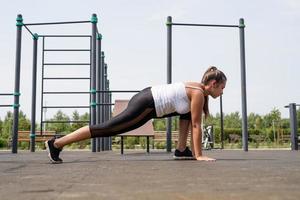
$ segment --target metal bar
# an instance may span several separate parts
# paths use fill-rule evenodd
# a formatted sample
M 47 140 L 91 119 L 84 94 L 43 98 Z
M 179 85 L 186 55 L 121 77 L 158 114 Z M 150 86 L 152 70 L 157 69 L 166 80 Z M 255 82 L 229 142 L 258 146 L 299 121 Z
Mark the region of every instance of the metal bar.
M 100 79 L 100 87 L 98 91 L 106 91 L 103 85 L 104 83 L 104 76 L 105 56 L 104 52 L 102 50 L 101 55 L 101 62 L 100 77 L 101 81 Z M 104 106 L 101 106 L 100 110 L 101 114 L 100 113 L 101 123 L 105 122 L 104 110 Z M 101 150 L 104 151 L 105 151 L 105 139 L 103 136 L 101 139 Z M 100 96 L 100 101 L 101 103 L 105 103 L 104 100 L 104 94 L 103 92 L 99 92 Z
M 150 151 L 149 148 L 150 150 L 149 145 L 150 142 L 149 141 L 149 136 L 146 137 L 147 143 L 147 153 L 150 153 Z
M 43 94 L 89 94 L 92 92 L 66 92 L 62 91 L 64 92 L 43 92 Z M 141 92 L 139 91 L 129 91 L 123 90 L 125 91 L 121 90 L 110 91 L 100 90 L 102 91 L 97 91 L 95 92 L 104 93 L 132 93 Z
M 51 108 L 49 109 L 56 108 L 90 108 L 90 106 L 45 106 L 41 107 L 44 109 L 48 109 Z
M 23 19 L 21 14 L 20 13 L 17 17 L 17 23 L 16 42 L 16 49 L 15 68 L 15 85 L 14 92 L 15 94 L 19 94 L 20 92 L 20 80 L 21 60 L 21 51 L 22 31 L 22 23 Z M 18 133 L 19 113 L 19 95 L 15 95 L 14 98 L 14 103 L 13 122 L 12 149 L 12 153 L 17 153 L 18 147 Z
M 107 91 L 107 65 L 108 64 L 104 63 L 103 74 L 103 89 Z M 107 113 L 107 109 L 108 107 L 106 106 L 101 107 L 103 108 L 103 112 L 104 118 L 103 116 L 104 121 L 107 121 L 108 119 Z M 109 142 L 110 138 L 109 137 L 105 137 L 105 150 L 109 150 Z M 108 103 L 108 99 L 107 94 L 109 93 L 103 93 L 103 100 L 104 104 L 107 104 Z
M 43 36 L 42 49 L 42 75 L 41 90 L 41 102 L 40 106 L 41 104 L 40 113 L 41 111 L 40 116 L 41 116 L 40 121 L 41 119 L 40 123 L 41 121 L 40 125 L 41 123 L 40 128 L 40 132 L 43 132 L 43 128 L 42 124 L 43 118 L 43 108 L 42 110 L 43 105 L 44 101 L 43 103 L 44 95 L 44 71 L 45 55 L 45 50 L 44 52 L 45 46 L 45 39 Z
M 54 52 L 59 51 L 57 52 L 64 51 L 69 51 L 74 52 L 72 51 L 77 51 L 81 52 L 82 51 L 86 51 L 90 52 L 90 49 L 46 49 L 43 51 L 47 51 L 50 52 L 48 51 L 52 52 L 50 51 Z
M 91 90 L 96 90 L 96 65 L 97 55 L 96 42 L 97 24 L 97 16 L 96 14 L 92 14 L 92 49 L 91 72 Z M 95 125 L 96 123 L 96 106 L 92 106 L 91 109 L 91 119 L 90 123 L 91 125 Z M 96 152 L 96 139 L 94 138 L 92 138 L 92 152 Z M 91 93 L 91 101 L 92 103 L 96 103 L 96 95 L 95 93 Z
M 36 35 L 33 38 L 33 57 L 32 76 L 32 95 L 31 114 L 31 119 L 30 138 L 30 150 L 31 152 L 35 152 L 35 144 L 36 120 L 36 91 L 37 73 L 37 55 L 38 41 L 38 37 L 35 37 Z
M 28 23 L 23 25 L 29 26 L 33 26 L 48 25 L 52 25 L 67 24 L 71 24 L 86 23 L 91 23 L 91 21 L 69 21 L 65 22 L 56 22 L 40 23 Z
M 78 38 L 83 37 L 87 37 L 91 38 L 91 35 L 39 35 L 39 37 L 80 37 Z
M 15 94 L 12 93 L 0 93 L 0 96 L 11 96 Z
M 124 136 L 121 136 L 121 153 L 123 156 L 124 152 Z
M 101 39 L 102 39 L 101 35 L 97 33 L 97 60 L 96 77 L 96 90 L 100 90 L 101 88 L 101 69 L 102 65 L 101 50 Z M 101 106 L 99 106 L 99 103 L 103 103 L 101 101 L 101 94 L 99 93 L 97 93 L 96 96 L 97 107 L 95 108 L 97 109 L 96 114 L 96 118 L 97 124 L 100 124 L 102 119 L 101 118 Z M 96 145 L 97 152 L 100 152 L 102 147 L 102 138 L 97 138 Z
M 139 90 L 98 90 L 95 92 L 99 93 L 97 92 L 102 93 L 137 93 L 141 91 Z
M 169 16 L 167 18 L 167 84 L 171 84 L 172 82 L 172 25 L 171 27 L 172 22 L 172 18 L 173 17 Z M 167 152 L 171 152 L 172 146 L 172 118 L 170 117 L 169 116 L 166 120 L 166 126 L 167 124 L 166 131 L 166 139 L 167 143 L 166 148 Z
M 224 149 L 224 124 L 223 109 L 223 105 L 222 94 L 220 97 L 220 118 L 222 119 L 220 119 L 221 135 L 221 149 Z
M 0 105 L 0 107 L 13 107 L 13 105 Z
M 24 26 L 30 34 L 34 37 L 34 35 L 27 26 L 23 24 Z
M 112 117 L 112 110 L 111 112 L 112 107 L 110 105 L 109 107 L 109 119 L 113 118 Z M 112 101 L 112 93 L 108 93 L 109 95 L 109 102 L 111 105 Z M 108 79 L 107 83 L 107 87 L 109 91 L 110 89 L 110 82 Z M 110 150 L 112 150 L 112 138 L 110 141 Z
M 171 23 L 171 25 L 176 26 L 196 26 L 211 27 L 228 27 L 237 28 L 240 26 L 236 25 L 226 25 L 210 24 L 201 24 L 185 23 Z
M 298 144 L 297 127 L 297 119 L 296 104 L 294 103 L 290 103 L 289 105 L 290 121 L 290 125 L 291 133 L 290 137 L 291 141 L 291 150 L 298 150 Z
M 240 41 L 240 52 L 241 72 L 241 87 L 242 107 L 242 131 L 243 145 L 243 149 L 244 151 L 248 151 L 248 134 L 247 115 L 247 107 L 246 88 L 246 74 L 245 55 L 245 48 L 244 29 L 245 25 L 244 24 L 244 19 L 240 19 L 239 21 L 240 27 L 239 25 Z
M 90 65 L 90 63 L 44 63 L 44 65 Z
M 42 121 L 42 123 L 87 123 L 90 121 Z
M 90 92 L 43 92 L 43 94 L 90 94 Z
M 47 77 L 43 79 L 46 80 L 90 80 L 90 78 L 88 77 L 83 78 L 82 76 L 82 78 L 78 77 Z

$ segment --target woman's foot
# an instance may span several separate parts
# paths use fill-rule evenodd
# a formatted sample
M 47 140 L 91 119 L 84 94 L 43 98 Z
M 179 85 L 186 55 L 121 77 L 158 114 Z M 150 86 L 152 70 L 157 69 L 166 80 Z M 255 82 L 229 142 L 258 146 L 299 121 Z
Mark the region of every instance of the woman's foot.
M 189 160 L 194 159 L 192 152 L 187 146 L 184 151 L 179 151 L 181 150 L 176 149 L 173 157 L 174 157 L 175 160 Z
M 48 152 L 48 156 L 50 159 L 51 163 L 55 164 L 59 164 L 63 162 L 63 161 L 60 157 L 59 159 L 59 155 L 62 150 L 62 149 L 57 148 L 54 146 L 55 138 L 53 138 L 45 142 L 45 145 Z

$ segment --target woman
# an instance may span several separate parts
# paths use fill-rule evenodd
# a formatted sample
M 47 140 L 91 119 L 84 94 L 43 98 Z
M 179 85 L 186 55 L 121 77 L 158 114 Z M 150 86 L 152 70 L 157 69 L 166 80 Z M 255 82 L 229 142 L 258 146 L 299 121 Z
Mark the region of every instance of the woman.
M 202 155 L 202 135 L 201 124 L 203 112 L 206 118 L 209 114 L 208 105 L 208 96 L 215 98 L 219 97 L 222 93 L 226 85 L 227 78 L 223 72 L 212 66 L 204 73 L 201 83 L 197 82 L 184 82 L 150 87 L 146 88 L 132 97 L 128 104 L 128 106 L 123 112 L 109 120 L 101 124 L 92 125 L 83 127 L 59 139 L 54 138 L 45 142 L 47 149 L 49 153 L 49 157 L 52 163 L 62 163 L 62 159 L 59 156 L 60 152 L 65 145 L 69 144 L 90 138 L 101 137 L 108 137 L 123 133 L 137 128 L 141 126 L 151 119 L 156 118 L 161 118 L 180 115 L 180 127 L 179 142 L 175 153 L 175 157 L 192 157 L 197 160 L 204 161 L 212 161 L 216 160 Z M 189 127 L 191 124 L 192 152 L 186 147 L 186 143 Z

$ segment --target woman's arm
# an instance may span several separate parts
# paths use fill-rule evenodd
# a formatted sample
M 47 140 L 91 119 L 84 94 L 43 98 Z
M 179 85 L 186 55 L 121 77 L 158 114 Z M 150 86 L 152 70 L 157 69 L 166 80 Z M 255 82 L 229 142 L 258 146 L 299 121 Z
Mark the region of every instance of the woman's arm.
M 192 138 L 194 155 L 197 160 L 199 160 L 212 161 L 216 159 L 209 158 L 207 157 L 202 155 L 202 134 L 201 123 L 202 113 L 204 102 L 204 97 L 202 92 L 200 91 L 193 91 L 191 95 L 191 118 L 192 116 L 191 124 Z

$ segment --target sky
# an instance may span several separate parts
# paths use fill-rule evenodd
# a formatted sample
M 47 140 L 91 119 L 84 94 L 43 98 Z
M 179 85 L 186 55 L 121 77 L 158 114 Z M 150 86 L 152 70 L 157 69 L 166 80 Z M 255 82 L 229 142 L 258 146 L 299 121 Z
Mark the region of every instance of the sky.
M 300 1 L 296 0 L 184 0 L 162 0 L 158 1 L 150 0 L 64 0 L 41 1 L 35 0 L 10 0 L 0 6 L 0 93 L 14 92 L 14 80 L 16 41 L 16 14 L 23 14 L 24 23 L 70 21 L 88 21 L 93 13 L 97 14 L 99 31 L 103 36 L 102 49 L 105 53 L 105 62 L 108 66 L 108 75 L 111 90 L 140 90 L 146 87 L 166 83 L 166 22 L 167 16 L 172 16 L 173 22 L 184 23 L 219 24 L 238 25 L 239 19 L 244 18 L 246 27 L 245 32 L 247 99 L 247 112 L 265 115 L 275 108 L 279 109 L 284 117 L 288 117 L 288 110 L 284 106 L 293 102 L 300 103 L 299 80 L 300 64 L 299 56 L 300 48 Z M 173 27 L 173 64 L 172 81 L 200 81 L 203 74 L 210 65 L 216 66 L 225 73 L 228 79 L 223 98 L 223 110 L 225 114 L 237 111 L 241 113 L 241 88 L 239 40 L 239 28 L 183 27 Z M 31 111 L 32 49 L 32 36 L 23 28 L 22 37 L 21 84 L 20 108 L 30 119 Z M 32 33 L 45 34 L 91 34 L 91 24 L 86 24 L 30 27 Z M 44 99 L 44 105 L 89 105 L 89 99 L 87 95 L 47 95 Z M 89 91 L 89 84 L 85 81 L 47 81 L 44 85 L 45 91 Z M 72 54 L 68 53 L 49 53 L 45 55 L 45 62 L 89 62 L 89 56 L 86 52 Z M 84 67 L 58 67 L 45 68 L 45 76 L 88 76 L 88 69 Z M 45 43 L 45 48 L 89 48 L 89 41 L 82 39 L 76 40 L 72 39 L 62 40 L 48 39 Z M 42 47 L 42 39 L 39 39 L 38 67 L 37 106 L 37 121 L 41 115 L 40 107 Z M 210 99 L 210 110 L 212 114 L 219 112 L 219 99 Z M 0 104 L 12 104 L 14 98 L 0 96 Z M 128 99 L 133 94 L 114 94 L 113 99 Z M 12 108 L 0 108 L 0 119 L 3 119 L 7 111 L 12 111 Z M 49 118 L 58 110 L 48 109 L 44 115 Z M 73 110 L 62 110 L 70 115 Z M 78 109 L 79 113 L 83 113 L 88 110 Z

